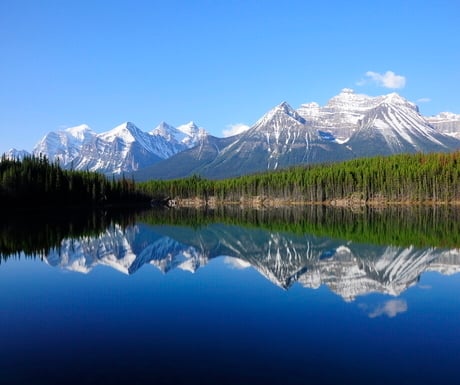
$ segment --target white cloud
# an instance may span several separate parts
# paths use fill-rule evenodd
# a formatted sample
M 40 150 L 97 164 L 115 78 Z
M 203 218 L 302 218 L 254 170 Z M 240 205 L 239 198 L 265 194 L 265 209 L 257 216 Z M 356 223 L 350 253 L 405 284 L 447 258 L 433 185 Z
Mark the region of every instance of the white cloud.
M 226 126 L 226 130 L 225 128 L 222 133 L 224 137 L 227 137 L 239 134 L 243 132 L 248 130 L 250 127 L 247 125 L 243 123 L 238 123 L 234 124 L 230 124 Z
M 365 78 L 356 83 L 361 86 L 366 84 L 370 82 L 374 83 L 381 87 L 393 89 L 400 89 L 405 87 L 406 82 L 406 78 L 401 75 L 397 75 L 392 71 L 388 71 L 382 74 L 373 71 L 369 71 L 365 73 Z
M 248 262 L 242 260 L 237 258 L 227 256 L 227 257 L 224 258 L 224 263 L 230 265 L 232 268 L 237 269 L 245 269 L 251 266 Z
M 390 318 L 394 317 L 400 313 L 406 312 L 408 308 L 406 300 L 390 300 L 379 306 L 369 314 L 369 318 L 375 318 L 380 316 L 385 315 Z
M 416 101 L 419 103 L 426 103 L 431 102 L 431 99 L 429 98 L 420 98 Z

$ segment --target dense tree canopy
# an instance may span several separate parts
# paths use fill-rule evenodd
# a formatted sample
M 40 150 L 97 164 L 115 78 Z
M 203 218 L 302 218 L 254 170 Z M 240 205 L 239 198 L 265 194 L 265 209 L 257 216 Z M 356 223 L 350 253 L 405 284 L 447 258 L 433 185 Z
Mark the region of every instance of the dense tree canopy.
M 22 160 L 11 160 L 4 157 L 0 160 L 0 207 L 38 207 L 61 206 L 89 206 L 116 205 L 136 202 L 148 199 L 135 189 L 134 182 L 124 178 L 108 180 L 104 175 L 93 172 L 62 170 L 57 163 L 51 163 L 44 157 L 27 157 Z
M 166 197 L 177 198 L 186 198 L 199 197 L 205 199 L 212 197 L 224 201 L 238 201 L 243 197 L 251 197 L 280 198 L 298 202 L 326 202 L 339 199 L 356 199 L 368 202 L 374 200 L 389 202 L 417 202 L 436 201 L 451 202 L 460 200 L 460 151 L 455 153 L 417 154 L 403 154 L 386 157 L 380 156 L 369 158 L 362 158 L 344 162 L 304 167 L 297 167 L 285 170 L 255 174 L 231 179 L 213 181 L 194 176 L 189 178 L 166 181 L 157 180 L 141 183 L 140 188 L 154 198 L 161 199 Z

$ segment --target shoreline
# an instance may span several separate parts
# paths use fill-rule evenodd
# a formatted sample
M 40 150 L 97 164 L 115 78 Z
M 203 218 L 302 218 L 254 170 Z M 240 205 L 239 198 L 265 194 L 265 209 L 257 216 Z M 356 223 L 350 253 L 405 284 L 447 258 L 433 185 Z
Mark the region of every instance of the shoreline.
M 246 208 L 250 207 L 257 208 L 269 208 L 292 207 L 319 205 L 343 208 L 347 207 L 352 208 L 367 207 L 365 206 L 380 208 L 392 206 L 460 206 L 460 200 L 444 201 L 446 200 L 434 200 L 416 201 L 406 200 L 398 201 L 388 200 L 384 198 L 375 198 L 367 200 L 354 198 L 342 199 L 337 199 L 325 201 L 317 201 L 297 200 L 281 198 L 272 198 L 257 196 L 252 197 L 241 197 L 239 201 L 231 200 L 224 200 L 211 197 L 207 199 L 198 197 L 190 198 L 181 198 L 177 197 L 173 199 L 168 198 L 158 203 L 170 207 L 208 207 L 213 208 L 223 206 L 240 206 Z

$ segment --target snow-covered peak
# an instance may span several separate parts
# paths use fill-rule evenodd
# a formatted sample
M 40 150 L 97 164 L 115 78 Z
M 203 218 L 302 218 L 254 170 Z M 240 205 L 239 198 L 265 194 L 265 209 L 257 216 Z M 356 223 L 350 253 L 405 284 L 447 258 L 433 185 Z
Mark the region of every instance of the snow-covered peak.
M 460 139 L 460 114 L 456 114 L 451 112 L 442 112 L 437 115 L 431 116 L 426 118 L 430 125 L 431 125 L 440 132 L 446 134 L 455 138 Z
M 40 154 L 45 155 L 52 161 L 57 161 L 64 166 L 71 163 L 79 153 L 82 146 L 90 141 L 97 134 L 86 125 L 80 125 L 75 127 L 71 127 L 64 130 L 52 131 L 47 134 L 37 143 L 32 151 L 34 155 L 39 156 Z
M 151 132 L 151 134 L 164 136 L 169 134 L 170 132 L 175 131 L 176 131 L 176 128 L 169 124 L 164 121 L 161 121 Z
M 269 111 L 256 122 L 255 126 L 264 125 L 271 121 L 275 120 L 284 119 L 294 119 L 297 123 L 304 124 L 306 123 L 306 120 L 295 110 L 286 102 L 284 101 L 273 108 Z
M 96 134 L 88 125 L 84 124 L 73 127 L 71 127 L 64 130 L 72 136 L 82 141 L 91 136 Z
M 331 98 L 327 103 L 326 107 L 330 109 L 346 111 L 366 110 L 373 107 L 377 104 L 376 98 L 363 94 L 358 94 L 354 92 L 354 90 L 347 88 L 343 88 L 339 94 Z
M 440 122 L 445 121 L 460 121 L 460 114 L 456 114 L 451 112 L 441 112 L 441 113 L 431 116 L 426 119 L 431 120 L 435 120 Z
M 354 90 L 350 88 L 344 88 L 341 90 L 341 94 L 354 94 Z
M 177 126 L 177 130 L 186 136 L 180 141 L 185 145 L 190 148 L 198 144 L 200 140 L 201 140 L 208 135 L 207 131 L 203 128 L 197 126 L 192 120 L 188 123 L 183 125 Z
M 28 151 L 24 150 L 18 150 L 14 148 L 12 148 L 3 154 L 6 158 L 6 159 L 15 160 L 20 160 L 25 159 L 23 158 L 30 155 L 30 153 Z
M 309 103 L 305 103 L 300 106 L 297 110 L 297 111 L 300 115 L 308 120 L 315 120 L 319 118 L 321 114 L 321 108 L 319 104 L 315 102 L 311 102 Z
M 151 131 L 150 130 L 150 134 L 156 136 L 160 136 L 167 140 L 168 141 L 176 143 L 181 143 L 188 135 L 169 124 L 163 121 L 156 127 Z
M 380 104 L 384 103 L 389 104 L 400 107 L 404 107 L 409 108 L 418 112 L 418 108 L 415 103 L 410 102 L 397 93 L 395 92 L 385 95 L 380 98 Z
M 179 126 L 177 129 L 178 130 L 189 136 L 193 136 L 197 134 L 199 130 L 199 127 L 192 121 L 191 121 L 187 123 Z
M 143 133 L 134 123 L 130 122 L 125 122 L 107 132 L 100 134 L 99 137 L 104 140 L 110 142 L 114 141 L 116 139 L 121 139 L 127 143 L 131 143 L 137 140 Z

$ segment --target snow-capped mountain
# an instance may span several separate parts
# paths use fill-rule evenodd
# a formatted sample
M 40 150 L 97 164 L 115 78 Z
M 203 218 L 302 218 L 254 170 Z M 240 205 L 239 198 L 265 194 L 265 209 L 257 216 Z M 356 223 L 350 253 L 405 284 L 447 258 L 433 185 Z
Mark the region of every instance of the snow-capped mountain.
M 91 142 L 96 135 L 96 134 L 88 125 L 81 125 L 69 128 L 65 130 L 52 132 L 45 135 L 36 145 L 32 151 L 33 154 L 39 156 L 40 154 L 45 155 L 52 161 L 56 161 L 65 166 L 71 163 L 80 153 L 81 147 L 86 144 Z
M 164 122 L 150 132 L 144 132 L 131 122 L 126 122 L 109 131 L 97 134 L 86 125 L 79 126 L 60 131 L 54 131 L 47 134 L 34 148 L 32 153 L 37 156 L 41 154 L 46 156 L 52 161 L 57 161 L 65 168 L 103 172 L 107 174 L 118 174 L 135 171 L 172 156 L 196 144 L 200 138 L 207 135 L 206 131 L 198 127 L 192 122 L 177 129 Z
M 97 134 L 85 125 L 48 133 L 32 150 L 35 155 L 42 154 L 68 168 L 89 170 L 107 173 L 125 173 L 142 170 L 137 179 L 159 178 L 164 179 L 181 177 L 196 174 L 212 178 L 223 178 L 302 164 L 309 164 L 336 161 L 371 155 L 386 155 L 404 152 L 418 152 L 451 151 L 460 149 L 460 115 L 444 112 L 432 117 L 425 117 L 421 115 L 416 105 L 395 93 L 379 96 L 370 96 L 356 93 L 350 89 L 343 89 L 339 94 L 331 98 L 324 107 L 314 102 L 303 104 L 296 110 L 284 102 L 268 111 L 248 130 L 232 137 L 220 138 L 211 136 L 192 121 L 176 128 L 164 122 L 149 132 L 142 131 L 132 123 L 125 123 L 105 133 Z
M 420 152 L 449 151 L 460 149 L 460 140 L 439 131 L 426 118 L 421 115 L 416 105 L 395 93 L 374 97 L 354 93 L 352 89 L 344 89 L 340 94 L 332 98 L 323 108 L 316 103 L 304 104 L 296 111 L 288 103 L 283 102 L 266 113 L 248 131 L 230 138 L 216 139 L 213 143 L 214 151 L 210 146 L 204 155 L 194 150 L 186 150 L 147 169 L 137 175 L 138 179 L 183 177 L 189 175 L 198 174 L 211 178 L 222 178 L 304 164 L 309 164 L 345 160 L 362 156 L 385 155 L 406 152 Z M 168 175 L 164 170 L 174 170 L 173 176 Z M 197 165 L 192 170 L 189 165 Z M 197 163 L 197 155 L 201 159 Z
M 427 117 L 426 120 L 436 129 L 440 132 L 454 137 L 460 140 L 460 114 L 456 114 L 448 112 L 441 112 L 440 114 L 433 116 Z
M 6 159 L 15 160 L 22 160 L 24 157 L 32 155 L 27 151 L 25 150 L 18 150 L 14 148 L 13 148 L 4 153 L 4 157 L 5 155 Z
M 378 105 L 380 97 L 376 98 L 362 94 L 357 94 L 351 89 L 345 87 L 340 93 L 329 100 L 327 104 L 323 107 L 314 102 L 301 105 L 297 110 L 299 114 L 313 125 L 315 129 L 327 132 L 331 132 L 339 141 L 344 142 L 357 130 L 360 122 L 368 111 Z
M 252 267 L 278 287 L 289 289 L 296 281 L 305 287 L 315 289 L 324 285 L 347 301 L 352 301 L 362 295 L 375 292 L 396 296 L 417 283 L 421 274 L 426 271 L 435 271 L 445 274 L 452 274 L 460 271 L 460 249 L 450 249 L 380 246 L 353 243 L 305 234 L 300 235 L 216 223 L 197 229 L 187 227 L 134 225 L 123 229 L 115 224 L 98 236 L 63 240 L 58 248 L 51 250 L 44 259 L 46 263 L 64 269 L 87 274 L 98 265 L 108 266 L 126 274 L 132 274 L 146 264 L 152 265 L 165 273 L 177 268 L 192 272 L 206 265 L 209 260 L 222 256 L 231 257 L 243 267 Z
M 154 129 L 149 133 L 155 136 L 161 136 L 172 146 L 173 150 L 170 156 L 184 150 L 195 146 L 204 138 L 208 135 L 205 129 L 199 127 L 192 121 L 188 123 L 180 126 L 176 128 L 164 122 L 162 122 Z
M 76 169 L 87 169 L 91 171 L 97 171 L 105 173 L 114 173 L 119 174 L 125 172 L 130 172 L 149 165 L 162 159 L 162 151 L 165 141 L 160 138 L 155 138 L 151 135 L 142 131 L 131 122 L 126 122 L 105 133 L 97 135 L 94 140 L 82 146 L 79 154 L 74 158 L 73 162 Z
M 362 119 L 359 126 L 350 138 L 347 144 L 357 156 L 371 156 L 377 153 L 383 155 L 401 153 L 448 151 L 453 148 L 458 148 L 458 141 L 441 133 L 432 127 L 420 114 L 416 105 L 403 98 L 395 93 L 380 97 L 378 104 L 367 112 Z
M 445 151 L 459 148 L 458 142 L 451 140 L 445 136 L 448 130 L 455 136 L 456 128 L 460 134 L 460 115 L 450 114 L 445 113 L 431 118 L 424 117 L 420 114 L 417 106 L 396 93 L 374 97 L 356 93 L 350 89 L 343 89 L 340 94 L 330 99 L 324 108 L 315 103 L 305 104 L 298 109 L 299 114 L 311 122 L 315 129 L 328 132 L 335 136 L 340 143 L 346 143 L 356 156 L 365 156 L 379 154 L 384 155 L 402 152 L 422 152 Z M 458 126 L 455 125 L 455 118 L 458 118 Z
M 203 142 L 202 151 L 197 151 L 197 147 L 187 150 L 151 167 L 143 173 L 138 175 L 138 179 L 178 177 L 197 174 L 212 178 L 218 178 L 236 176 L 249 173 L 276 169 L 298 164 L 323 162 L 352 158 L 352 152 L 344 146 L 340 145 L 331 134 L 317 130 L 287 103 L 283 102 L 269 111 L 263 116 L 248 130 L 238 135 L 227 138 L 216 138 L 210 143 Z M 174 176 L 167 175 L 164 170 L 174 170 Z M 191 164 L 196 164 L 197 168 L 189 169 Z
M 177 130 L 184 135 L 181 141 L 186 147 L 191 148 L 197 145 L 207 134 L 207 133 L 204 129 L 199 127 L 192 120 L 188 123 L 177 127 Z

